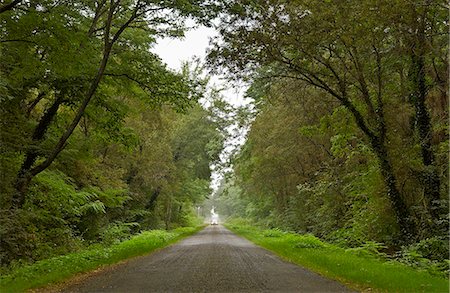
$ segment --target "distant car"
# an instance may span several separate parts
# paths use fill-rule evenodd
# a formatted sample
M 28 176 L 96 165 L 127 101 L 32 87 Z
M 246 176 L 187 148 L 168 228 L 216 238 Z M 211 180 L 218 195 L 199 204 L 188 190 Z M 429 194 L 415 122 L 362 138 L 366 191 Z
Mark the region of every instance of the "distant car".
M 211 225 L 218 225 L 218 216 L 217 214 L 213 214 L 211 217 Z

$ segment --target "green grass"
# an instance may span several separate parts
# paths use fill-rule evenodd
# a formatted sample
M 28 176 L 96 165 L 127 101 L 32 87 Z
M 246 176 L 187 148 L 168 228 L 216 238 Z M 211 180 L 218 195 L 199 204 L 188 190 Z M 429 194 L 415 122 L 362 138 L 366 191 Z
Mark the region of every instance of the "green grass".
M 274 252 L 278 255 L 287 260 L 307 268 L 329 278 L 337 280 L 345 284 L 350 288 L 362 291 L 395 292 L 449 292 L 449 279 L 434 276 L 425 271 L 420 271 L 397 262 L 392 261 L 388 262 L 370 255 L 363 255 L 357 251 L 346 250 L 324 242 L 311 235 L 302 235 L 274 230 L 264 230 L 239 222 L 225 224 L 232 231 L 248 239 L 256 244 Z
M 146 254 L 160 248 L 164 247 L 200 230 L 204 226 L 200 226 L 195 228 L 191 227 L 181 228 L 169 231 L 157 230 L 147 231 L 133 237 L 129 240 L 107 247 L 95 247 L 79 252 L 39 261 L 31 265 L 21 267 L 0 278 L 0 292 L 4 293 L 9 292 L 21 292 L 27 289 L 42 287 L 48 285 L 67 279 L 77 274 L 90 271 L 105 265 L 113 264 L 129 258 Z

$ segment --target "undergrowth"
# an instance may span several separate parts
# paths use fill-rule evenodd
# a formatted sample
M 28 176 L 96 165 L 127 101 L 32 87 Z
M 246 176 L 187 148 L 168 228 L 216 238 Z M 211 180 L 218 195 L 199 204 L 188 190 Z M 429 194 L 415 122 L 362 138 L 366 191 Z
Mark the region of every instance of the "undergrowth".
M 184 237 L 192 234 L 199 230 L 201 226 L 195 228 L 191 227 L 179 228 L 170 231 L 158 230 L 146 231 L 135 236 L 128 240 L 106 247 L 95 245 L 88 249 L 80 252 L 65 255 L 39 261 L 33 264 L 16 268 L 0 278 L 0 292 L 4 293 L 9 292 L 20 292 L 27 289 L 45 286 L 68 278 L 76 274 L 90 271 L 102 266 L 116 263 L 129 258 L 145 254 L 168 245 Z
M 405 258 L 398 259 L 389 257 L 378 251 L 383 249 L 383 245 L 378 243 L 367 243 L 364 247 L 346 249 L 332 244 L 327 243 L 310 234 L 302 235 L 275 229 L 267 230 L 250 225 L 244 220 L 233 220 L 225 224 L 229 229 L 259 245 L 274 252 L 289 261 L 306 267 L 322 275 L 339 281 L 356 290 L 386 292 L 449 292 L 448 275 L 443 271 L 435 270 L 435 274 L 427 268 L 419 265 L 413 266 L 405 264 Z M 419 259 L 418 263 L 426 262 L 416 255 Z M 414 251 L 420 251 L 417 246 Z

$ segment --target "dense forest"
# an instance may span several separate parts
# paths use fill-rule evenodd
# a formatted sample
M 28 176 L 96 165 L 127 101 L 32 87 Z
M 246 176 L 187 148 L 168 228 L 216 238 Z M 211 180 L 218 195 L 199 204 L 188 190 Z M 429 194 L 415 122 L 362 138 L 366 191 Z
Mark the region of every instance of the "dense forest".
M 221 38 L 215 41 L 209 53 L 210 63 L 216 68 L 222 69 L 233 78 L 243 78 L 252 83 L 246 95 L 254 99 L 256 109 L 245 144 L 233 160 L 234 169 L 223 182 L 218 194 L 221 213 L 252 219 L 254 223 L 302 233 L 311 233 L 323 239 L 348 247 L 372 246 L 392 252 L 413 249 L 417 256 L 443 260 L 448 257 L 448 58 L 448 3 L 440 1 L 274 1 L 237 1 L 220 20 Z
M 361 0 L 166 1 L 132 0 L 59 1 L 55 0 L 23 1 L 15 0 L 0 3 L 0 114 L 1 118 L 0 139 L 0 258 L 4 267 L 80 250 L 92 244 L 108 245 L 119 242 L 141 231 L 195 225 L 199 205 L 217 205 L 220 215 L 245 218 L 255 224 L 300 233 L 308 233 L 343 247 L 371 246 L 384 252 L 437 262 L 441 271 L 448 270 L 449 179 L 448 78 L 448 5 L 447 1 Z M 169 69 L 151 50 L 159 38 L 182 38 L 186 29 L 185 20 L 201 25 L 215 26 L 218 32 L 208 50 L 207 65 L 212 73 L 222 73 L 232 81 L 250 84 L 245 95 L 253 101 L 251 107 L 236 109 L 227 104 L 218 90 L 210 89 L 201 64 L 187 63 L 179 72 Z M 227 167 L 227 143 L 241 141 L 243 137 L 232 137 L 230 129 L 246 132 L 244 145 L 234 151 Z M 211 197 L 211 173 L 214 168 L 227 171 L 218 190 Z
M 206 21 L 214 10 L 207 7 L 205 2 L 196 2 L 102 1 L 14 1 L 1 8 L 1 157 L 1 202 L 0 231 L 2 264 L 6 265 L 16 260 L 29 261 L 77 250 L 91 243 L 99 242 L 106 244 L 121 240 L 138 231 L 159 228 L 169 229 L 182 225 L 191 225 L 196 220 L 194 205 L 201 203 L 210 192 L 210 164 L 218 160 L 224 139 L 212 110 L 201 106 L 199 99 L 214 100 L 198 65 L 186 64 L 181 72 L 170 71 L 151 50 L 157 37 L 178 37 L 183 35 L 183 20 L 189 17 L 201 22 Z

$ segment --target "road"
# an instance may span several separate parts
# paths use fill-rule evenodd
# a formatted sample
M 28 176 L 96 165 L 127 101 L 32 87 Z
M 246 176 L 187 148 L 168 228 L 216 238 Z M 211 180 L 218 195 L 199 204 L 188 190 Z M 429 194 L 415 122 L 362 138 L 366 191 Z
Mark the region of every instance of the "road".
M 79 284 L 72 284 L 62 292 L 350 292 L 347 288 L 337 282 L 329 280 L 305 269 L 282 260 L 269 251 L 256 246 L 250 242 L 234 234 L 222 226 L 209 226 L 200 232 L 176 244 L 146 256 L 136 258 L 122 264 L 93 275 L 84 280 Z

